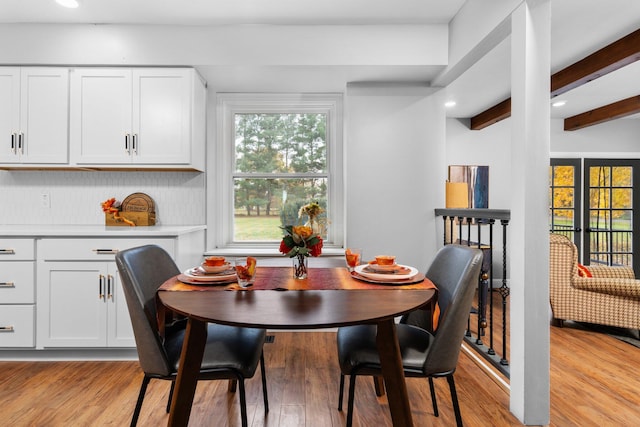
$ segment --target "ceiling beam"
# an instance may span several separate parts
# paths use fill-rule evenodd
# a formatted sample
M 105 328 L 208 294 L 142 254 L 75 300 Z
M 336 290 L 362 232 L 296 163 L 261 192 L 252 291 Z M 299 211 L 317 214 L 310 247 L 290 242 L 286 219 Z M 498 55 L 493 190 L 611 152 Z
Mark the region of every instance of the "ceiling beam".
M 567 118 L 564 121 L 564 131 L 573 131 L 612 120 L 635 114 L 640 112 L 640 95 L 619 101 Z
M 470 127 L 471 130 L 480 130 L 506 118 L 510 117 L 511 113 L 511 98 L 509 98 L 499 103 L 479 114 L 471 118 Z
M 640 59 L 640 29 L 639 29 L 597 51 L 577 62 L 555 73 L 551 77 L 551 98 L 559 95 L 632 63 Z
M 640 59 L 640 28 L 624 37 L 591 54 L 579 61 L 551 75 L 551 97 L 559 95 L 613 71 L 617 70 Z M 498 107 L 502 105 L 507 101 L 502 102 L 486 110 L 471 118 L 472 130 L 482 129 L 510 116 L 510 108 L 506 112 Z

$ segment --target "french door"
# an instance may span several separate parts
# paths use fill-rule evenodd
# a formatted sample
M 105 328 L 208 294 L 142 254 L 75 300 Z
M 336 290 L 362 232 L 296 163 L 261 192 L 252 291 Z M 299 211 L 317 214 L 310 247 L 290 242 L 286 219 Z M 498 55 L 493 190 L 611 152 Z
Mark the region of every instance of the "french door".
M 633 267 L 636 274 L 640 273 L 640 254 L 635 255 L 634 251 L 640 247 L 640 221 L 637 217 L 634 201 L 640 201 L 640 159 L 551 159 L 550 166 L 549 223 L 551 232 L 565 235 L 575 242 L 579 252 L 579 260 L 585 264 L 616 265 L 625 265 Z
M 585 204 L 583 216 L 588 224 L 585 230 L 584 260 L 590 264 L 613 265 L 625 265 L 633 267 L 637 275 L 640 271 L 640 256 L 634 256 L 635 248 L 640 248 L 640 221 L 636 218 L 635 201 L 640 201 L 640 159 L 584 159 L 584 166 L 585 175 L 584 198 L 589 202 Z
M 550 204 L 549 217 L 550 231 L 554 233 L 566 235 L 570 239 L 576 244 L 577 248 L 581 248 L 582 227 L 581 222 L 581 190 L 582 186 L 581 177 L 581 159 L 551 159 L 549 172 L 550 192 L 549 196 Z

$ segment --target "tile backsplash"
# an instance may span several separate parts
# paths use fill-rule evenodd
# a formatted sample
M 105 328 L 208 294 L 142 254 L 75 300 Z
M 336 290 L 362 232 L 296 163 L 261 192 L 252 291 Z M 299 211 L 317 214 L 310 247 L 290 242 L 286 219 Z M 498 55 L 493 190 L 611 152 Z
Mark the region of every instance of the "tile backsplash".
M 99 203 L 112 197 L 121 201 L 130 194 L 137 192 L 146 193 L 154 200 L 158 225 L 198 225 L 206 223 L 206 174 L 194 172 L 96 172 L 74 171 L 0 171 L 0 224 L 5 225 L 19 224 L 78 224 L 89 225 L 104 224 L 104 216 Z M 42 194 L 48 195 L 50 207 L 43 206 Z

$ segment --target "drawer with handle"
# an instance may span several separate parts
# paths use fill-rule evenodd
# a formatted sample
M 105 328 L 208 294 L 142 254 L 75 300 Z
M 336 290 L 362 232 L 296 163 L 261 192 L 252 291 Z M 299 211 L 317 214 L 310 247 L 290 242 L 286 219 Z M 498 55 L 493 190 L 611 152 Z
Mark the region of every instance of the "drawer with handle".
M 31 304 L 35 302 L 35 295 L 34 291 L 35 287 L 35 262 L 19 262 L 8 262 L 0 263 L 0 304 Z M 0 310 L 5 310 L 3 306 Z
M 115 254 L 123 250 L 134 247 L 150 244 L 155 244 L 165 249 L 169 254 L 174 255 L 175 240 L 171 238 L 138 239 L 132 238 L 73 238 L 71 239 L 44 239 L 39 242 L 38 247 L 39 257 L 46 261 L 79 260 L 79 261 L 88 260 L 86 261 L 114 260 Z
M 35 260 L 35 250 L 34 239 L 0 239 L 0 261 L 31 260 Z
M 35 311 L 33 305 L 4 305 L 0 311 L 0 348 L 14 348 L 35 347 L 35 338 L 34 327 Z

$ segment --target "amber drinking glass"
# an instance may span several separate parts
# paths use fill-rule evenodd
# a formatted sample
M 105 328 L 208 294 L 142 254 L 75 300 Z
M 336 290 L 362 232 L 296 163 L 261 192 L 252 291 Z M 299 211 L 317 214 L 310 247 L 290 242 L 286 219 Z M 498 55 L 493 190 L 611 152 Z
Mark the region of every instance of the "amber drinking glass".
M 362 249 L 356 248 L 347 248 L 345 251 L 345 259 L 347 267 L 350 272 L 354 271 L 355 267 L 359 265 L 361 260 L 362 254 Z

